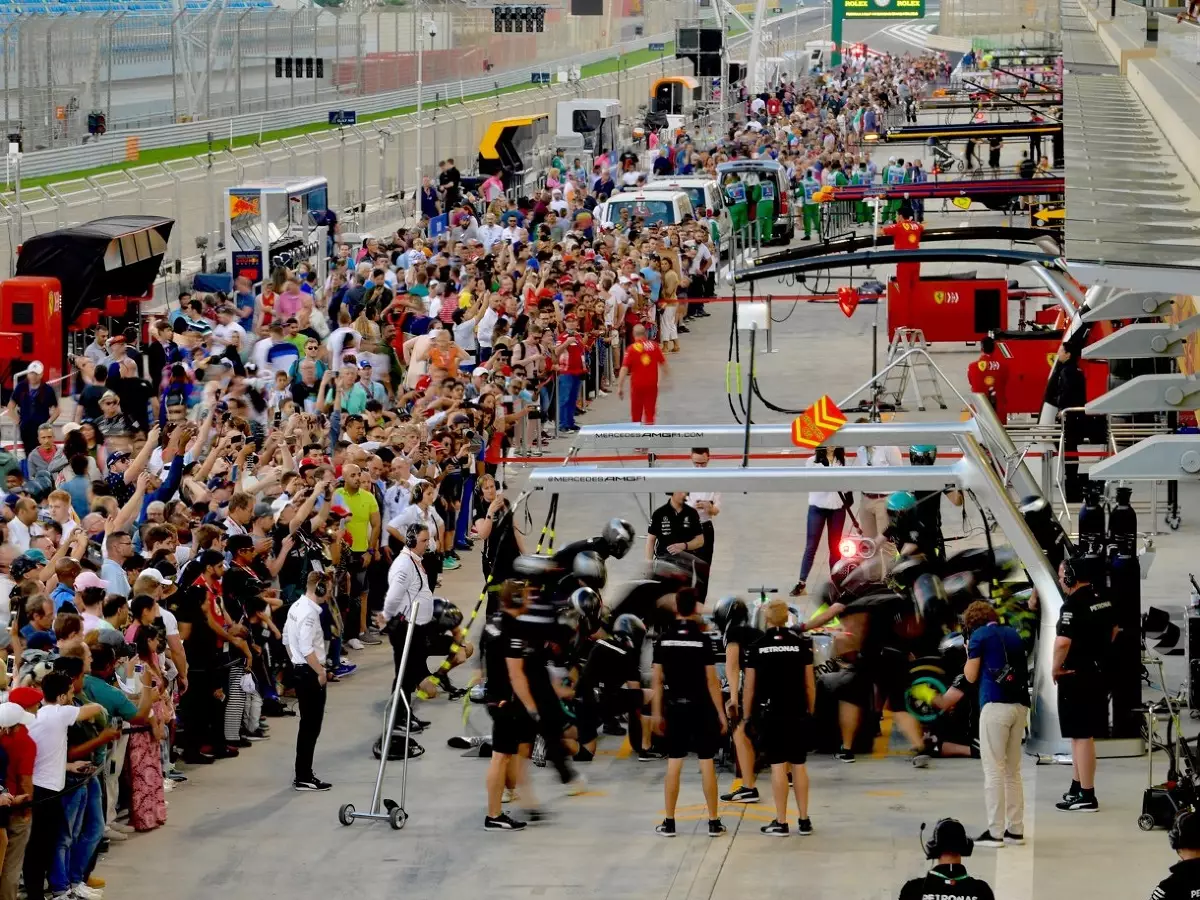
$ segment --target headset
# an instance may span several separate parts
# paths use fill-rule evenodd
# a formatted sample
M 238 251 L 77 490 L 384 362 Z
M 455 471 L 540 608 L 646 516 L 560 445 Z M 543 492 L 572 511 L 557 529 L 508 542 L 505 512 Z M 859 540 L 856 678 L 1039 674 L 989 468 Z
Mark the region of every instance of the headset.
M 315 597 L 324 598 L 329 594 L 329 580 L 323 573 L 322 576 L 318 581 L 314 588 Z
M 1073 587 L 1079 583 L 1080 579 L 1080 572 L 1071 556 L 1067 555 L 1062 561 L 1061 578 L 1063 585 L 1067 588 Z
M 923 834 L 927 824 L 922 821 L 919 838 L 926 859 L 933 860 L 945 853 L 955 853 L 963 857 L 969 857 L 973 854 L 974 840 L 968 837 L 963 826 L 958 820 L 951 818 L 942 818 L 934 826 L 930 841 L 924 843 Z
M 1200 849 L 1200 814 L 1192 807 L 1188 807 L 1181 810 L 1176 816 L 1168 832 L 1168 839 L 1171 849 L 1177 851 L 1187 849 Z
M 405 546 L 411 549 L 415 549 L 418 543 L 420 533 L 426 530 L 426 525 L 419 523 L 412 523 L 407 527 L 405 535 Z

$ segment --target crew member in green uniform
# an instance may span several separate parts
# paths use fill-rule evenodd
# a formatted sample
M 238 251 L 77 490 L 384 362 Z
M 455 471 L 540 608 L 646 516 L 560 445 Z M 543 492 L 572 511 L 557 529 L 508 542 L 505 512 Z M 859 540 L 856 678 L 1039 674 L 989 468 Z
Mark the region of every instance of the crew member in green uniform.
M 820 184 L 814 176 L 812 170 L 807 169 L 801 183 L 803 194 L 803 205 L 802 209 L 804 232 L 803 240 L 810 240 L 813 230 L 820 237 L 819 205 L 813 197 L 820 188 Z

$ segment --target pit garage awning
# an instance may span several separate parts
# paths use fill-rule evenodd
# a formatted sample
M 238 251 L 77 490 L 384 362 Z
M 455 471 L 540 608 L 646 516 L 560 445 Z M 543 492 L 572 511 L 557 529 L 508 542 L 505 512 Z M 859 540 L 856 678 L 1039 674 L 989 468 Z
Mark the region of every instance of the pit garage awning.
M 150 291 L 159 273 L 174 222 L 171 218 L 152 216 L 114 216 L 34 236 L 23 242 L 17 259 L 16 274 L 57 277 L 62 286 L 64 322 L 72 324 L 85 308 L 103 307 L 107 297 L 142 297 Z

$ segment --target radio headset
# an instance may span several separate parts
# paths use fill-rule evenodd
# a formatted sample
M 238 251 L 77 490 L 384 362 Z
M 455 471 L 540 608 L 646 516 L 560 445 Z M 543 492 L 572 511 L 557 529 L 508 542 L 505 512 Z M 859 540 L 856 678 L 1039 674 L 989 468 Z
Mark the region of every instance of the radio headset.
M 1171 849 L 1177 851 L 1181 849 L 1200 849 L 1200 816 L 1194 808 L 1189 807 L 1180 811 L 1175 818 L 1168 832 L 1168 839 Z
M 328 579 L 323 576 L 317 583 L 314 589 L 315 596 L 322 598 L 326 597 L 329 591 L 328 586 Z
M 955 818 L 942 818 L 934 825 L 930 841 L 925 843 L 923 836 L 927 823 L 921 822 L 919 840 L 926 859 L 935 860 L 943 853 L 956 853 L 963 857 L 969 857 L 973 854 L 974 840 L 966 836 L 962 825 Z M 947 828 L 955 834 L 947 834 Z
M 419 535 L 425 526 L 414 522 L 407 527 L 405 535 L 405 544 L 408 548 L 413 549 L 417 546 Z
M 1079 583 L 1079 572 L 1071 556 L 1064 556 L 1062 564 L 1062 582 L 1065 587 L 1070 588 Z

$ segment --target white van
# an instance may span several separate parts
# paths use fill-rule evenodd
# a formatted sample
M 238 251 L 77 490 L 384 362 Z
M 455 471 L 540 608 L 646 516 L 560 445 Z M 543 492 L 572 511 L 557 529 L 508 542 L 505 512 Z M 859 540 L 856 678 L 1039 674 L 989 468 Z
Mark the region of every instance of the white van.
M 702 217 L 715 220 L 719 237 L 719 250 L 723 252 L 728 248 L 732 229 L 731 217 L 725 205 L 720 188 L 715 179 L 702 175 L 690 175 L 682 176 L 671 175 L 652 178 L 650 185 L 656 189 L 682 190 L 687 193 L 698 218 Z
M 626 191 L 615 194 L 611 199 L 597 207 L 596 216 L 602 229 L 611 229 L 621 222 L 623 212 L 627 210 L 630 218 L 641 218 L 644 225 L 679 225 L 686 216 L 694 216 L 694 210 L 688 192 L 681 190 L 646 189 Z

